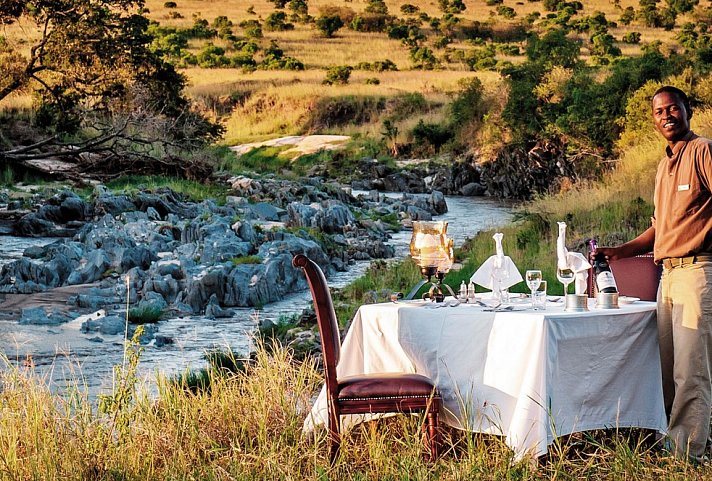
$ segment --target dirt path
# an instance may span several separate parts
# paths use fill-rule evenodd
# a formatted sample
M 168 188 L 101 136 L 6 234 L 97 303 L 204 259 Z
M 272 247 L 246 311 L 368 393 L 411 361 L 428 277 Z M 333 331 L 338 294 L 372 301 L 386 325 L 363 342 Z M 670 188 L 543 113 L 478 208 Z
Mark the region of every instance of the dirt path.
M 294 155 L 295 158 L 301 155 L 318 152 L 320 150 L 332 150 L 342 147 L 344 143 L 351 139 L 349 136 L 332 135 L 307 135 L 305 136 L 291 136 L 272 139 L 267 141 L 238 145 L 229 148 L 239 155 L 241 155 L 255 148 L 271 146 L 271 147 L 288 146 L 292 146 L 291 148 L 283 152 L 282 155 Z

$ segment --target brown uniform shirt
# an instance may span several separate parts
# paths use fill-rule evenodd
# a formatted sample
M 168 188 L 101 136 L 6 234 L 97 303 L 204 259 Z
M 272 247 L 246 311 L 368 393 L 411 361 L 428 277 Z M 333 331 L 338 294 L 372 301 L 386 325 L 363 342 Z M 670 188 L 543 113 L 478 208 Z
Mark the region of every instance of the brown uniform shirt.
M 689 132 L 684 139 L 666 148 L 666 156 L 659 163 L 656 178 L 654 199 L 655 209 L 653 224 L 655 229 L 654 257 L 656 262 L 669 257 L 683 257 L 704 252 L 712 254 L 712 141 Z

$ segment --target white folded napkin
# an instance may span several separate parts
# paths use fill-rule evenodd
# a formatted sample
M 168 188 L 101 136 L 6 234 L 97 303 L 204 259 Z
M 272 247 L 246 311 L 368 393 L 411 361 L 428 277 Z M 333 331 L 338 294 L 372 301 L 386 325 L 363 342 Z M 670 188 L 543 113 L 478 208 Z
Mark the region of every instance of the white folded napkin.
M 574 281 L 575 287 L 575 293 L 578 295 L 584 294 L 587 288 L 588 270 L 591 266 L 583 254 L 576 252 L 569 252 L 565 246 L 566 226 L 566 222 L 557 222 L 559 229 L 559 234 L 557 238 L 557 267 L 560 269 L 568 267 L 577 274 Z
M 501 289 L 506 289 L 522 281 L 523 279 L 516 266 L 509 256 L 505 256 L 503 252 L 502 243 L 503 233 L 495 233 L 493 237 L 495 241 L 495 247 L 496 253 L 488 258 L 477 270 L 471 277 L 469 281 L 491 290 L 493 289 L 495 278 L 499 277 L 501 284 Z

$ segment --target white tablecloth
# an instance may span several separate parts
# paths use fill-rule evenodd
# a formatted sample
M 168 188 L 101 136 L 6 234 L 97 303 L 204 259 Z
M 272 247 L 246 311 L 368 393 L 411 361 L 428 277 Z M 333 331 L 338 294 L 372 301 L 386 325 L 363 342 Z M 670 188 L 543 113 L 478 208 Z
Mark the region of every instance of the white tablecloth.
M 612 309 L 572 313 L 564 312 L 561 303 L 549 305 L 546 311 L 486 312 L 480 307 L 469 305 L 431 309 L 421 302 L 364 305 L 359 309 L 344 340 L 337 372 L 339 377 L 365 373 L 403 372 L 423 374 L 433 379 L 443 398 L 441 421 L 460 429 L 503 435 L 518 457 L 528 454 L 543 455 L 556 436 L 598 428 L 629 427 L 649 428 L 662 432 L 666 429 L 655 318 L 655 303 L 639 302 Z M 323 389 L 305 423 L 306 431 L 326 422 L 327 416 L 325 391 Z

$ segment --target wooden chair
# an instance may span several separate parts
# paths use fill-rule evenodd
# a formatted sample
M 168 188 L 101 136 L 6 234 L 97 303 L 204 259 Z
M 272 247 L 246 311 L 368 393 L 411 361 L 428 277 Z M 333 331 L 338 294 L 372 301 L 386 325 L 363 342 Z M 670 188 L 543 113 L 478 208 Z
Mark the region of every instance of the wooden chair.
M 620 295 L 635 297 L 648 301 L 655 301 L 657 298 L 657 292 L 662 270 L 661 266 L 654 263 L 653 254 L 646 254 L 622 259 L 610 262 L 610 267 L 617 284 L 618 290 Z M 595 279 L 594 278 L 593 269 L 589 269 L 588 287 L 589 297 L 593 297 Z
M 428 444 L 430 461 L 434 461 L 437 457 L 439 448 L 439 436 L 438 417 L 441 399 L 430 378 L 417 374 L 397 373 L 369 374 L 337 378 L 336 368 L 340 355 L 340 341 L 338 325 L 330 293 L 323 272 L 317 264 L 302 254 L 297 254 L 293 259 L 293 265 L 303 269 L 310 288 L 314 303 L 321 340 L 328 408 L 328 424 L 330 447 L 330 459 L 333 464 L 338 454 L 340 443 L 340 416 L 348 414 L 391 413 L 405 413 L 424 412 L 426 421 L 423 427 Z

